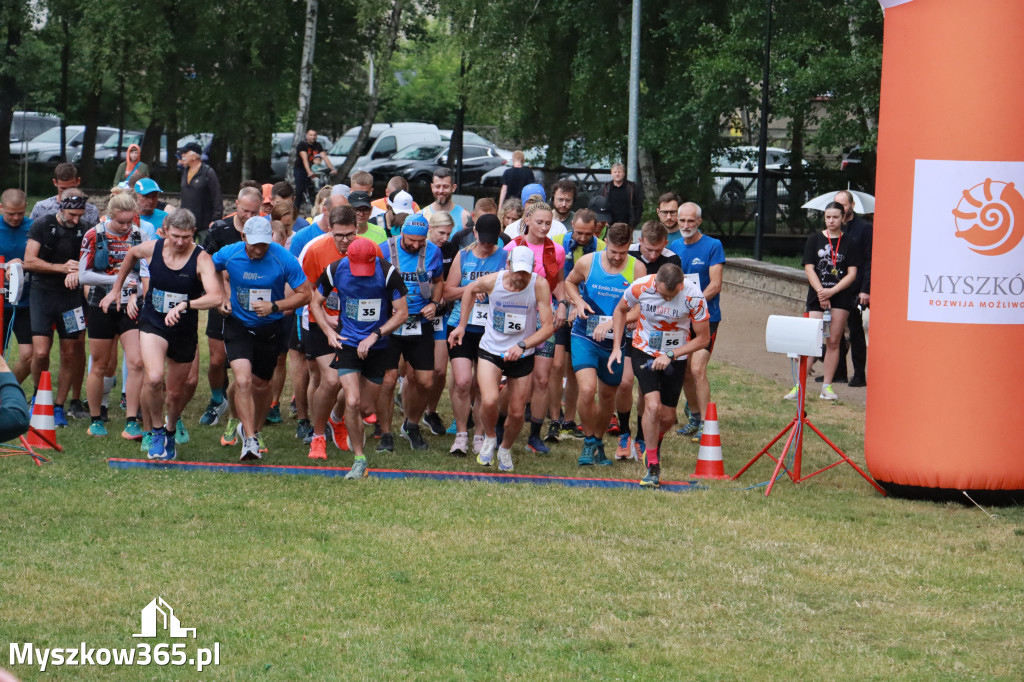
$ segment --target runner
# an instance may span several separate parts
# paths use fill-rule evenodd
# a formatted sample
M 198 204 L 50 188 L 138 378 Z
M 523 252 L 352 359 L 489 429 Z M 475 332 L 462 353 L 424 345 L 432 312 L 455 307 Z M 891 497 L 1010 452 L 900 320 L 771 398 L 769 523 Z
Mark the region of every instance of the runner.
M 422 421 L 435 436 L 445 435 L 446 427 L 437 412 L 439 404 L 447 382 L 449 359 L 447 339 L 448 334 L 447 315 L 449 308 L 442 297 L 440 307 L 434 321 L 434 367 L 432 380 L 428 392 Z M 429 220 L 428 241 L 440 249 L 442 258 L 442 293 L 455 256 L 446 248 L 454 227 L 454 222 L 450 214 L 443 212 L 436 212 Z M 408 372 L 405 380 L 409 381 L 412 373 Z
M 461 343 L 450 347 L 451 364 L 454 381 L 450 396 L 456 424 L 455 440 L 449 453 L 465 457 L 468 453 L 468 424 L 472 404 L 475 424 L 482 425 L 479 400 L 473 401 L 475 371 L 480 343 L 489 318 L 488 300 L 473 301 L 472 310 Z M 446 281 L 444 296 L 447 301 L 456 301 L 448 319 L 448 325 L 454 329 L 461 317 L 462 297 L 467 288 L 480 278 L 505 269 L 509 253 L 498 246 L 501 229 L 499 219 L 493 215 L 482 215 L 474 228 L 476 242 L 456 254 Z M 482 428 L 478 428 L 474 437 L 474 454 L 478 454 L 484 438 Z
M 547 281 L 535 273 L 534 253 L 528 246 L 518 246 L 511 250 L 508 269 L 481 277 L 465 288 L 462 297 L 459 323 L 448 339 L 453 350 L 463 342 L 476 302 L 481 295 L 487 297 L 487 323 L 479 345 L 477 373 L 481 397 L 481 421 L 485 435 L 477 461 L 481 466 L 491 466 L 497 445 L 498 402 L 502 376 L 507 377 L 508 412 L 503 425 L 503 437 L 497 452 L 500 471 L 512 471 L 514 467 L 511 449 L 523 426 L 526 399 L 531 387 L 530 375 L 534 370 L 535 349 L 553 334 L 553 316 L 550 305 L 551 293 Z
M 330 346 L 338 351 L 333 364 L 344 390 L 345 400 L 345 416 L 355 460 L 345 479 L 358 479 L 368 475 L 367 461 L 364 452 L 364 434 L 363 419 L 373 413 L 380 386 L 395 357 L 389 346 L 388 335 L 399 328 L 408 317 L 405 285 L 396 269 L 381 258 L 376 247 L 370 240 L 354 237 L 355 227 L 346 225 L 343 231 L 352 242 L 347 248 L 347 257 L 334 261 L 321 275 L 310 306 L 317 324 L 322 329 Z M 324 435 L 315 435 L 311 444 L 309 458 L 326 459 L 326 441 Z M 343 313 L 332 319 L 327 313 L 326 302 L 332 296 L 338 299 Z
M 410 289 L 408 296 L 408 318 L 391 337 L 390 349 L 394 357 L 393 368 L 385 376 L 376 413 L 382 434 L 378 449 L 392 451 L 394 438 L 391 433 L 392 397 L 398 376 L 398 360 L 400 355 L 409 366 L 412 377 L 405 385 L 402 395 L 405 418 L 399 433 L 408 440 L 413 451 L 430 449 L 422 435 L 419 424 L 424 412 L 433 377 L 435 363 L 434 340 L 435 332 L 444 330 L 440 309 L 443 292 L 443 271 L 441 250 L 427 239 L 429 227 L 423 216 L 414 216 L 405 221 L 400 238 L 392 237 L 385 243 L 384 258 L 397 268 L 403 280 Z
M 357 219 L 357 230 L 358 236 L 368 238 L 380 245 L 389 238 L 385 229 L 376 224 L 368 223 L 372 210 L 372 205 L 370 199 L 370 194 L 364 191 L 357 191 L 353 190 L 348 197 L 348 202 L 355 211 Z
M 578 261 L 566 280 L 566 292 L 577 313 L 572 329 L 572 367 L 579 384 L 579 407 L 585 440 L 577 464 L 581 466 L 597 464 L 611 466 L 612 462 L 605 454 L 603 438 L 615 405 L 616 392 L 622 381 L 622 362 L 609 371 L 608 364 L 612 349 L 612 317 L 617 303 L 635 280 L 646 276 L 646 268 L 628 253 L 632 231 L 626 223 L 615 223 L 607 229 L 607 246 L 602 251 L 585 255 Z
M 260 459 L 265 448 L 259 428 L 263 423 L 271 403 L 271 384 L 280 352 L 286 345 L 290 330 L 284 313 L 309 303 L 312 289 L 299 263 L 283 246 L 272 242 L 273 233 L 269 222 L 260 216 L 248 219 L 243 229 L 245 241 L 222 248 L 212 259 L 217 271 L 226 271 L 228 283 L 221 309 L 226 315 L 224 330 L 226 356 L 235 378 L 234 407 L 240 419 L 239 436 L 242 440 L 241 461 Z
M 107 436 L 101 409 L 107 371 L 116 372 L 116 347 L 119 338 L 124 352 L 128 370 L 124 385 L 126 400 L 126 422 L 121 437 L 130 440 L 142 440 L 144 433 L 138 419 L 143 370 L 138 328 L 139 298 L 142 294 L 141 279 L 137 264 L 126 280 L 119 299 L 123 308 L 107 313 L 98 306 L 110 291 L 108 287 L 115 281 L 122 261 L 131 248 L 142 243 L 144 234 L 135 224 L 137 205 L 130 193 L 121 193 L 110 197 L 107 207 L 109 219 L 86 232 L 81 243 L 79 262 L 79 281 L 89 287 L 87 325 L 92 364 L 87 378 L 87 394 L 91 417 L 89 436 Z
M 634 373 L 644 394 L 645 410 L 643 418 L 645 435 L 658 434 L 653 448 L 648 444 L 645 455 L 646 474 L 640 482 L 641 486 L 657 488 L 660 484 L 660 467 L 659 452 L 663 436 L 675 421 L 678 401 L 682 386 L 687 354 L 707 346 L 710 339 L 707 306 L 699 287 L 685 279 L 681 269 L 674 265 L 665 265 L 654 275 L 649 275 L 633 283 L 616 306 L 613 318 L 614 332 L 613 348 L 606 367 L 611 373 L 622 360 L 622 347 L 627 316 L 633 308 L 639 307 L 640 314 L 632 342 L 631 357 Z M 691 339 L 691 330 L 696 334 Z
M 421 215 L 428 220 L 433 213 L 439 211 L 448 212 L 452 217 L 458 229 L 464 228 L 468 223 L 469 216 L 468 212 L 454 202 L 452 198 L 458 186 L 454 184 L 450 170 L 442 166 L 435 170 L 432 177 L 431 191 L 435 201 L 422 210 Z
M 196 356 L 198 340 L 198 310 L 209 310 L 220 305 L 222 288 L 210 257 L 194 240 L 196 229 L 195 216 L 187 209 L 178 209 L 169 216 L 163 228 L 165 237 L 135 246 L 126 254 L 110 291 L 100 302 L 100 307 L 109 314 L 111 305 L 121 309 L 121 291 L 139 259 L 148 262 L 148 285 L 140 317 L 140 345 L 144 370 L 144 379 L 141 395 L 142 408 L 153 426 L 148 454 L 149 459 L 172 460 L 176 457 L 175 439 L 172 425 L 176 424 L 187 400 L 186 384 Z M 167 421 L 163 422 L 165 406 Z
M 22 190 L 12 188 L 4 191 L 0 198 L 0 254 L 4 257 L 6 265 L 23 264 L 28 233 L 33 221 L 25 217 L 26 203 L 26 195 Z M 18 346 L 18 360 L 11 369 L 19 385 L 30 373 L 33 353 L 31 320 L 29 305 L 30 295 L 29 291 L 23 291 L 19 303 L 15 306 L 11 306 L 5 297 L 3 301 L 3 317 L 2 344 L 0 355 L 6 354 L 12 331 Z M 4 272 L 5 280 L 9 279 L 9 272 L 5 267 Z

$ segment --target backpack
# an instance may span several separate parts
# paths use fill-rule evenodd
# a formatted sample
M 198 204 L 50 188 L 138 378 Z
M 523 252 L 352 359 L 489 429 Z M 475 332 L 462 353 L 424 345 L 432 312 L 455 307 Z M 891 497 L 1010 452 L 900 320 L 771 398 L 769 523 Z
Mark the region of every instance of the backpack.
M 58 227 L 64 227 L 55 219 L 52 225 L 49 233 L 46 237 L 40 248 L 40 255 L 45 261 L 49 262 L 57 248 L 60 237 L 58 233 Z M 87 229 L 80 221 L 76 227 L 75 239 L 80 244 L 83 237 Z M 45 250 L 46 256 L 42 256 Z
M 426 270 L 425 266 L 427 247 L 427 243 L 425 243 L 419 253 L 418 260 L 415 272 L 417 276 L 421 297 L 428 302 L 432 302 L 433 282 L 423 280 Z M 387 240 L 390 258 L 393 267 L 402 275 L 399 258 L 398 251 L 397 237 L 393 236 Z
M 554 242 L 549 238 L 545 237 L 542 259 L 545 273 L 545 278 L 549 284 L 553 295 L 558 278 L 559 270 L 557 263 L 557 257 Z M 523 246 L 526 242 L 525 236 L 519 235 L 512 240 L 518 246 Z
M 100 223 L 95 228 L 95 251 L 93 269 L 98 272 L 105 272 L 109 266 L 109 241 L 106 236 L 105 223 Z M 133 224 L 129 237 L 130 244 L 133 247 L 141 243 L 141 232 L 138 227 Z M 139 263 L 137 262 L 134 269 L 138 272 Z

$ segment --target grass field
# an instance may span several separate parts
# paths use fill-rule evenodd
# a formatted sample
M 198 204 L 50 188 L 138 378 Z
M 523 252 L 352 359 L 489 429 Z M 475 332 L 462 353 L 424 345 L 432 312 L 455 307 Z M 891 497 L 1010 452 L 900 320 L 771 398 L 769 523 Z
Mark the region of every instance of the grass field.
M 40 468 L 25 457 L 0 459 L 3 504 L 0 510 L 0 644 L 33 642 L 37 647 L 133 647 L 139 640 L 140 609 L 160 595 L 173 607 L 183 626 L 198 629 L 187 650 L 220 644 L 220 665 L 201 672 L 179 667 L 11 669 L 23 679 L 516 679 L 1021 679 L 1024 675 L 1021 616 L 1024 599 L 1024 514 L 1018 509 L 991 510 L 883 498 L 845 465 L 798 486 L 782 480 L 767 500 L 758 484 L 771 474 L 767 459 L 738 481 L 716 481 L 689 493 L 433 482 L 335 479 L 108 469 L 106 457 L 140 457 L 137 446 L 115 438 L 89 439 L 81 422 L 57 434 L 68 451 Z M 711 365 L 728 473 L 736 472 L 792 415 L 778 385 L 728 365 Z M 864 412 L 854 406 L 813 402 L 810 418 L 860 463 Z M 474 462 L 448 457 L 449 438 L 430 438 L 432 451 L 413 454 L 399 437 L 395 455 L 369 454 L 371 467 L 478 470 Z M 207 396 L 199 395 L 187 415 L 193 442 L 178 449 L 182 460 L 237 461 L 238 449 L 215 446 L 218 430 L 196 425 Z M 547 459 L 525 453 L 520 440 L 515 453 L 516 472 L 576 475 L 577 444 L 561 443 Z M 294 420 L 267 429 L 271 463 L 307 464 L 306 449 L 294 439 Z M 694 470 L 697 446 L 672 434 L 666 441 L 663 478 L 684 479 Z M 832 461 L 822 445 L 808 441 L 804 469 Z M 631 463 L 587 474 L 638 478 L 640 465 Z M 328 464 L 348 466 L 352 456 L 330 449 Z M 111 427 L 124 415 L 114 408 Z

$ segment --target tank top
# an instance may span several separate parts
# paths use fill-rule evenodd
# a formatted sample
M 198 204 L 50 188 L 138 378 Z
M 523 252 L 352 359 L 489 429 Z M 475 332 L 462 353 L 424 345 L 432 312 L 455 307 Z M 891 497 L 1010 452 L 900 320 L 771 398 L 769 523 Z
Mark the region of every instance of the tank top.
M 460 261 L 461 274 L 460 287 L 466 287 L 480 277 L 502 270 L 507 263 L 508 253 L 499 247 L 488 258 L 480 258 L 473 253 L 472 246 L 462 250 Z M 468 332 L 481 333 L 485 330 L 483 324 L 489 317 L 488 301 L 476 303 L 467 328 Z M 454 308 L 448 319 L 449 326 L 453 327 L 458 325 L 461 313 L 461 298 L 454 303 Z
M 164 239 L 158 239 L 154 247 L 153 256 L 149 263 L 149 284 L 141 314 L 141 318 L 159 330 L 188 331 L 198 331 L 198 314 L 194 311 L 190 311 L 184 315 L 174 327 L 170 328 L 164 323 L 166 313 L 180 302 L 194 300 L 203 296 L 205 292 L 198 275 L 197 264 L 199 254 L 204 250 L 199 245 L 195 245 L 189 258 L 181 269 L 173 270 L 164 263 L 162 254 Z
M 535 289 L 537 274 L 533 272 L 526 287 L 521 292 L 513 292 L 506 289 L 503 284 L 504 272 L 503 270 L 496 281 L 488 302 L 489 310 L 489 323 L 484 329 L 484 333 L 479 348 L 495 355 L 500 355 L 512 347 L 525 340 L 536 332 L 538 319 L 536 293 Z M 524 351 L 523 357 L 534 354 L 534 349 L 530 348 Z
M 636 260 L 631 256 L 627 257 L 626 266 L 622 273 L 612 274 L 603 269 L 601 253 L 595 253 L 589 273 L 579 288 L 583 299 L 596 314 L 588 315 L 587 319 L 577 318 L 573 324 L 571 334 L 593 340 L 593 333 L 598 325 L 610 320 L 619 301 L 634 279 L 635 266 Z M 613 341 L 611 335 L 600 342 L 601 346 L 610 349 Z

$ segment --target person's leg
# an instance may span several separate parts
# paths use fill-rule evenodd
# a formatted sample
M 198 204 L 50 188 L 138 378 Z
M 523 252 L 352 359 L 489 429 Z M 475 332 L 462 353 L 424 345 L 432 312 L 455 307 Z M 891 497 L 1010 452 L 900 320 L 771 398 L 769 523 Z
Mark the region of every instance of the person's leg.
M 73 382 L 77 381 L 79 385 L 79 395 L 82 377 L 79 370 L 84 371 L 84 360 L 79 361 L 78 354 L 84 352 L 83 346 L 79 343 L 79 339 L 59 339 L 60 363 L 57 394 L 55 398 L 55 405 L 63 405 L 74 388 Z
M 427 391 L 425 408 L 424 412 L 425 416 L 437 414 L 439 403 L 447 383 L 448 365 L 449 359 L 447 341 L 434 339 L 434 367 Z
M 287 378 L 287 362 L 288 354 L 284 352 L 278 354 L 277 362 L 271 384 L 270 392 L 271 398 L 271 404 L 279 404 L 286 378 Z
M 141 394 L 141 400 L 143 413 L 151 428 L 155 428 L 163 423 L 164 387 L 164 373 L 168 341 L 157 334 L 141 333 L 140 338 L 140 348 L 143 366 L 143 384 Z
M 222 403 L 225 398 L 226 370 L 227 366 L 225 345 L 222 339 L 208 337 L 209 356 L 207 373 L 208 381 L 211 391 L 211 401 L 217 404 Z
M 551 380 L 553 357 L 543 357 L 535 352 L 534 369 L 532 376 L 532 386 L 530 440 L 536 439 L 536 443 L 531 442 L 530 448 L 539 449 L 535 446 L 540 444 L 546 454 L 548 450 L 541 440 L 541 431 L 544 419 L 547 413 L 548 393 Z M 512 407 L 510 403 L 509 411 L 510 416 Z
M 38 390 L 39 380 L 42 371 L 49 371 L 49 358 L 53 340 L 52 332 L 48 335 L 40 335 L 34 334 L 32 338 L 33 356 L 32 354 L 31 370 L 34 389 Z
M 31 373 L 33 356 L 33 346 L 31 342 L 29 343 L 18 343 L 18 358 L 12 370 L 19 384 L 23 383 L 26 377 Z
M 850 311 L 847 323 L 850 333 L 849 337 L 850 353 L 853 369 L 853 373 L 850 379 L 852 385 L 856 386 L 866 381 L 866 358 L 867 352 L 866 339 L 863 325 L 862 312 L 857 306 Z
M 334 408 L 339 389 L 342 385 L 340 381 L 336 370 L 330 366 L 334 358 L 334 355 L 323 355 L 316 358 L 319 374 L 319 385 L 312 403 L 312 418 L 315 437 L 325 435 L 325 428 L 330 412 Z
M 384 379 L 377 396 L 376 404 L 377 424 L 381 430 L 382 436 L 391 434 L 394 408 L 394 392 L 400 370 L 396 369 L 389 369 L 385 374 Z
M 412 372 L 413 385 L 407 385 L 403 395 L 406 413 L 406 419 L 409 425 L 417 425 L 423 416 L 434 373 L 432 369 L 417 369 Z
M 595 401 L 598 383 L 597 370 L 591 367 L 581 367 L 575 374 L 579 388 L 579 408 L 581 426 L 586 437 L 590 438 L 596 435 L 600 426 L 602 434 L 608 427 L 607 420 L 602 428 L 596 421 L 599 411 Z
M 124 353 L 125 362 L 127 366 L 127 377 L 123 384 L 126 398 L 126 415 L 128 420 L 134 420 L 140 411 L 140 398 L 143 379 L 143 366 L 140 345 L 140 333 L 136 328 L 122 333 L 120 340 Z
M 684 382 L 684 393 L 688 382 L 690 382 L 695 402 L 690 402 L 690 393 L 686 392 L 686 398 L 691 406 L 697 405 L 699 412 L 697 412 L 702 422 L 706 414 L 707 406 L 710 401 L 710 387 L 707 375 L 707 368 L 711 354 L 705 348 L 691 353 L 686 364 L 686 372 Z
M 837 308 L 832 308 L 832 319 L 830 327 L 830 335 L 826 340 L 826 353 L 824 362 L 823 377 L 824 385 L 831 384 L 837 369 L 839 357 L 839 348 L 840 340 L 844 333 L 847 319 L 849 315 L 848 311 Z M 817 317 L 822 315 L 818 312 Z
M 617 389 L 615 403 L 615 412 L 618 416 L 620 434 L 624 434 L 628 436 L 632 433 L 630 423 L 633 404 L 635 399 L 633 394 L 634 374 L 627 347 L 624 351 L 622 382 Z M 641 424 L 642 416 L 642 400 L 637 398 L 638 415 L 637 420 L 638 425 L 637 440 L 641 440 L 642 428 Z
M 90 414 L 93 421 L 99 420 L 101 416 L 100 407 L 103 395 L 104 379 L 107 373 L 111 348 L 114 344 L 114 339 L 102 339 L 92 338 L 90 342 L 90 351 L 92 363 L 87 379 L 86 390 Z
M 530 376 L 526 376 L 507 380 L 506 390 L 509 394 L 509 410 L 505 425 L 501 447 L 506 450 L 510 450 L 521 430 L 524 422 L 526 401 L 532 387 L 532 382 Z
M 166 412 L 167 418 L 166 427 L 172 439 L 177 421 L 188 401 L 189 396 L 186 390 L 186 381 L 192 366 L 192 362 L 180 363 L 167 359 L 167 383 Z M 158 408 L 157 417 L 153 424 L 162 424 Z
M 495 438 L 499 411 L 499 395 L 509 391 L 500 391 L 502 372 L 501 368 L 486 359 L 478 360 L 476 373 L 480 396 L 480 420 L 478 426 L 487 438 Z
M 564 394 L 565 400 L 564 415 L 563 422 L 571 424 L 575 423 L 578 410 L 580 390 L 576 374 L 572 371 L 570 354 L 566 367 L 566 384 Z
M 290 349 L 288 363 L 291 368 L 291 375 L 293 395 L 296 405 L 297 417 L 300 421 L 309 419 L 307 390 L 310 382 L 308 365 L 304 353 Z
M 606 434 L 610 419 L 615 407 L 618 387 L 613 385 L 609 385 L 600 381 L 597 383 L 598 391 L 598 396 L 596 414 L 594 418 L 594 427 L 593 434 L 600 442 Z
M 659 391 L 651 391 L 643 395 L 644 409 L 642 420 L 645 436 L 648 440 L 646 451 L 650 465 L 658 464 L 658 449 L 659 437 L 662 432 L 660 414 L 662 408 Z
M 547 406 L 547 414 L 551 422 L 561 422 L 561 406 L 563 394 L 563 380 L 567 372 L 567 360 L 568 354 L 566 345 L 556 344 L 550 370 L 551 378 L 548 382 Z M 531 408 L 531 415 L 535 417 L 544 415 L 533 413 Z M 565 420 L 572 420 L 567 413 Z
M 467 433 L 470 410 L 471 388 L 473 376 L 473 361 L 468 358 L 452 358 L 453 385 L 450 393 L 450 397 L 455 418 L 457 433 Z
M 80 333 L 68 347 L 73 350 L 69 355 L 70 360 L 67 366 L 70 372 L 70 393 L 73 400 L 81 401 L 82 388 L 84 381 L 86 365 L 86 333 Z M 63 342 L 61 345 L 61 365 L 64 366 L 65 351 Z M 65 374 L 62 370 L 61 375 Z
M 362 381 L 360 373 L 354 372 L 349 372 L 340 377 L 340 386 L 343 390 L 345 397 L 345 420 L 348 430 L 351 447 L 356 458 L 366 457 L 363 451 L 363 434 L 364 430 L 362 420 Z
M 230 366 L 234 376 L 232 386 L 236 389 L 234 397 L 234 407 L 237 417 L 242 422 L 244 438 L 253 437 L 257 430 L 256 422 L 255 389 L 251 360 L 245 358 L 239 358 L 231 361 Z

